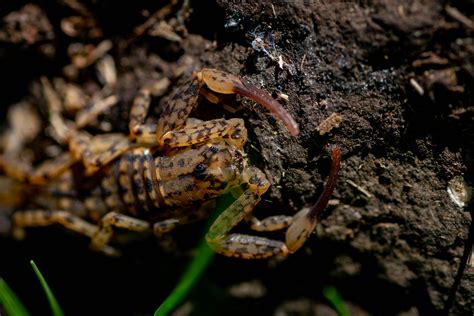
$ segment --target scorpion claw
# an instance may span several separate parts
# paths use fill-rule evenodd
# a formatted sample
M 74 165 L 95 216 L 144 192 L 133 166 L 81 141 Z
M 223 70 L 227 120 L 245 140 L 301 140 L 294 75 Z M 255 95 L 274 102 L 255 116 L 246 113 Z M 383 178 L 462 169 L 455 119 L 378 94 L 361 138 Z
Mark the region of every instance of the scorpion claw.
M 295 136 L 299 134 L 299 128 L 297 123 L 287 111 L 283 107 L 280 103 L 271 97 L 271 95 L 264 91 L 249 83 L 245 82 L 238 77 L 218 70 L 205 68 L 200 71 L 193 74 L 194 77 L 206 84 L 208 88 L 215 92 L 223 94 L 231 94 L 236 93 L 249 98 L 264 106 L 282 121 L 292 136 Z
M 299 129 L 298 125 L 291 115 L 286 111 L 280 103 L 273 98 L 266 92 L 249 83 L 243 83 L 242 85 L 238 85 L 234 87 L 234 91 L 239 94 L 247 97 L 264 106 L 280 119 L 286 127 L 292 136 L 297 136 L 299 133 Z

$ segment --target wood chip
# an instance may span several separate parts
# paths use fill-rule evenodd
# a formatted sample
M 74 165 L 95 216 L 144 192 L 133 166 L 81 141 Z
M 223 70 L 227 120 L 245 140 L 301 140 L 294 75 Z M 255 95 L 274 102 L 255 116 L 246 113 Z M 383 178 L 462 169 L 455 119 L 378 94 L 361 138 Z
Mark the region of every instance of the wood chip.
M 339 114 L 334 112 L 328 117 L 320 123 L 318 127 L 316 129 L 320 132 L 318 133 L 322 136 L 328 133 L 333 129 L 339 127 L 343 120 L 343 116 L 339 115 Z

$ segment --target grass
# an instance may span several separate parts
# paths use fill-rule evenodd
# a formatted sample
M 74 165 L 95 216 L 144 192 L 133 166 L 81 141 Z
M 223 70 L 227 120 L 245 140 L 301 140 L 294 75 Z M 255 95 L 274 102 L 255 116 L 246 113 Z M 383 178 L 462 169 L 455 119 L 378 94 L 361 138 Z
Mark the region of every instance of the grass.
M 186 269 L 176 287 L 158 308 L 155 312 L 154 316 L 162 316 L 167 315 L 175 309 L 195 286 L 205 271 L 212 261 L 216 253 L 209 248 L 203 235 L 193 260 L 189 264 Z M 235 200 L 229 196 L 222 196 L 217 199 L 217 202 L 216 208 L 207 221 L 205 228 L 206 233 L 219 214 L 226 209 L 228 205 Z
M 53 316 L 63 316 L 64 314 L 59 305 L 55 297 L 47 283 L 45 279 L 36 265 L 32 259 L 30 263 L 36 275 L 37 276 L 44 291 L 51 308 Z
M 215 254 L 207 245 L 206 241 L 202 240 L 198 248 L 195 258 L 188 266 L 177 285 L 171 293 L 159 307 L 154 314 L 156 316 L 162 316 L 167 315 L 177 307 L 194 287 L 200 279 L 202 275 L 213 259 Z
M 29 316 L 30 314 L 15 294 L 3 279 L 0 279 L 0 304 L 5 310 L 8 315 L 13 316 Z
M 155 315 L 167 315 L 179 305 L 200 279 L 202 275 L 213 259 L 215 254 L 208 246 L 203 237 L 197 250 L 195 258 L 188 266 L 174 290 L 155 312 Z M 3 306 L 9 316 L 30 316 L 29 312 L 3 279 L 0 279 L 0 305 Z M 64 314 L 44 277 L 33 260 L 30 263 L 45 293 L 51 308 L 53 316 L 63 316 Z
M 335 310 L 339 316 L 348 316 L 350 315 L 346 306 L 345 305 L 343 300 L 339 293 L 335 288 L 331 286 L 328 286 L 323 289 L 323 294 Z
M 9 316 L 28 316 L 30 315 L 28 311 L 23 304 L 10 288 L 4 280 L 0 278 L 0 304 L 5 310 Z M 36 265 L 32 259 L 30 262 L 32 266 L 33 270 L 38 278 L 43 289 L 46 295 L 52 311 L 52 316 L 63 316 L 64 314 L 61 309 L 59 305 L 47 283 L 45 279 Z
M 197 250 L 195 258 L 188 266 L 174 290 L 155 312 L 157 316 L 167 315 L 179 305 L 200 279 L 202 275 L 211 262 L 215 254 L 208 246 L 203 237 Z M 18 298 L 2 278 L 0 280 L 0 305 L 3 306 L 9 316 L 29 316 L 30 314 Z M 45 279 L 37 266 L 32 259 L 30 263 L 45 293 L 51 308 L 53 316 L 63 316 L 64 314 L 59 305 L 55 297 Z

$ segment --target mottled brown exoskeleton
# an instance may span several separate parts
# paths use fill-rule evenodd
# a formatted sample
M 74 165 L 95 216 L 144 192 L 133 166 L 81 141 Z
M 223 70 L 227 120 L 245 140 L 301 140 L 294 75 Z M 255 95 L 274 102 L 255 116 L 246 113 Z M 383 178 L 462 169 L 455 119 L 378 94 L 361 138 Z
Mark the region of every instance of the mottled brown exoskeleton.
M 35 169 L 17 168 L 13 159 L 4 155 L 1 163 L 6 174 L 23 182 L 27 188 L 29 205 L 37 205 L 38 209 L 18 210 L 13 215 L 14 235 L 22 236 L 24 228 L 57 224 L 91 238 L 91 248 L 112 255 L 117 254 L 117 250 L 109 245 L 116 228 L 142 233 L 153 231 L 159 237 L 177 226 L 204 218 L 214 206 L 216 197 L 230 192 L 237 198 L 215 221 L 205 237 L 213 250 L 224 255 L 249 259 L 288 255 L 300 248 L 315 228 L 319 215 L 324 208 L 334 188 L 339 165 L 340 153 L 338 147 L 332 150 L 333 165 L 328 183 L 322 196 L 313 208 L 300 211 L 294 217 L 278 215 L 258 221 L 251 213 L 270 185 L 263 172 L 256 168 L 248 165 L 243 148 L 247 138 L 247 132 L 243 120 L 238 118 L 204 121 L 189 118 L 189 114 L 197 106 L 200 95 L 217 104 L 219 94 L 237 93 L 250 98 L 267 107 L 279 117 L 292 135 L 297 135 L 299 131 L 297 124 L 278 102 L 265 92 L 233 75 L 212 69 L 204 69 L 194 73 L 190 84 L 179 89 L 169 100 L 157 124 L 145 124 L 150 102 L 150 90 L 142 89 L 132 105 L 129 127 L 131 135 L 107 134 L 92 137 L 79 130 L 70 131 L 68 138 L 69 151 Z M 244 220 L 249 222 L 251 228 L 257 231 L 272 231 L 287 228 L 285 242 L 256 236 L 231 233 L 232 228 Z

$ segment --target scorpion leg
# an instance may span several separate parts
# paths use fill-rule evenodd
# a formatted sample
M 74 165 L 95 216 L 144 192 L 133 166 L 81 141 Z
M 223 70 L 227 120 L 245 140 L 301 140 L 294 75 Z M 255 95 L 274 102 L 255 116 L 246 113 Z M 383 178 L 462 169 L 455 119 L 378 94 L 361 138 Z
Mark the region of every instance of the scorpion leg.
M 239 257 L 247 259 L 254 259 L 270 257 L 276 255 L 285 256 L 289 253 L 286 245 L 282 242 L 262 237 L 239 234 L 229 234 L 230 230 L 247 217 L 249 217 L 254 208 L 260 200 L 260 196 L 265 193 L 269 186 L 269 182 L 260 170 L 251 167 L 246 171 L 248 179 L 248 189 L 221 214 L 215 221 L 206 235 L 206 239 L 210 247 L 220 254 L 233 257 Z
M 265 232 L 280 230 L 286 228 L 291 225 L 294 217 L 281 215 L 267 217 L 261 220 L 252 215 L 246 219 L 250 224 L 250 228 L 256 231 Z
M 92 237 L 97 230 L 97 226 L 90 223 L 68 212 L 60 210 L 25 210 L 13 214 L 14 236 L 20 239 L 24 236 L 24 228 L 29 227 L 47 226 L 55 224 L 61 225 L 67 229 L 89 237 Z
M 211 200 L 202 204 L 198 209 L 180 210 L 176 210 L 177 213 L 183 214 L 176 218 L 169 219 L 157 222 L 153 226 L 153 230 L 156 237 L 158 237 L 158 241 L 161 248 L 168 252 L 175 252 L 178 247 L 175 240 L 168 233 L 175 229 L 176 227 L 204 219 L 208 217 L 210 213 L 215 207 L 215 200 Z
M 157 126 L 156 124 L 149 124 L 144 122 L 148 113 L 151 100 L 151 95 L 155 96 L 164 94 L 170 83 L 167 78 L 164 78 L 147 87 L 141 89 L 135 98 L 131 108 L 130 115 L 129 129 L 131 138 L 137 141 L 138 143 L 153 146 L 157 144 L 156 134 Z
M 0 155 L 0 169 L 10 178 L 17 180 L 21 182 L 27 182 L 32 171 L 32 166 L 27 163 L 18 159 L 16 156 L 7 154 L 3 155 Z
M 7 155 L 0 156 L 0 165 L 6 175 L 21 182 L 31 183 L 37 185 L 45 184 L 55 179 L 71 167 L 76 161 L 68 152 L 66 152 L 53 159 L 47 160 L 35 169 L 29 164 L 20 162 L 12 156 L 7 154 Z
M 179 217 L 156 222 L 153 226 L 153 230 L 156 236 L 160 237 L 164 234 L 168 233 L 178 226 L 198 221 L 207 218 L 212 211 L 215 207 L 215 200 L 209 200 L 211 201 L 204 202 L 197 210 L 191 209 L 182 212 L 175 211 L 178 213 L 185 213 Z
M 125 135 L 119 134 L 105 134 L 92 137 L 83 132 L 77 132 L 75 136 L 70 140 L 69 145 L 70 150 L 73 156 L 77 160 L 81 160 L 86 168 L 86 174 L 90 175 L 94 173 L 103 166 L 120 156 L 130 148 L 130 141 Z
M 61 107 L 59 98 L 46 77 L 42 77 L 43 91 L 48 102 L 51 124 L 56 135 L 64 142 L 68 142 L 72 153 L 66 152 L 53 159 L 47 160 L 37 167 L 32 167 L 29 163 L 18 161 L 16 153 L 10 154 L 8 152 L 0 156 L 0 168 L 10 177 L 22 182 L 31 183 L 37 185 L 45 184 L 56 178 L 67 170 L 78 160 L 83 160 L 89 174 L 93 173 L 101 166 L 109 162 L 121 154 L 129 148 L 129 142 L 124 135 L 113 134 L 109 134 L 97 136 L 91 139 L 81 132 L 76 131 L 65 122 L 60 113 Z M 100 109 L 94 109 L 93 117 L 84 117 L 84 125 L 101 113 Z M 110 103 L 113 101 L 106 101 Z
M 0 168 L 7 176 L 20 182 L 42 185 L 56 178 L 71 166 L 75 162 L 69 153 L 64 153 L 52 159 L 47 160 L 37 167 L 33 167 L 30 161 L 21 159 L 22 150 L 26 142 L 32 140 L 37 133 L 34 131 L 35 127 L 26 127 L 26 132 L 21 130 L 25 128 L 23 125 L 25 124 L 24 119 L 34 120 L 34 115 L 32 119 L 26 111 L 25 106 L 15 105 L 9 113 L 8 116 L 9 123 L 12 127 L 12 131 L 2 136 L 6 139 L 6 145 L 4 153 L 0 157 Z M 60 98 L 52 92 L 52 88 L 48 80 L 42 77 L 42 81 L 46 80 L 48 88 L 48 95 L 53 93 L 56 98 Z M 56 135 L 61 131 L 55 131 Z M 52 100 L 48 103 L 55 103 Z M 55 107 L 60 107 L 57 103 Z
M 197 94 L 195 85 L 191 84 L 191 87 L 185 87 L 178 90 L 171 102 L 168 103 L 163 115 L 160 119 L 158 126 L 154 124 L 144 124 L 145 118 L 149 109 L 150 99 L 150 93 L 148 89 L 142 89 L 135 99 L 131 110 L 129 127 L 131 136 L 139 143 L 150 145 L 158 145 L 170 148 L 182 147 L 204 142 L 211 139 L 223 138 L 241 149 L 246 140 L 247 135 L 243 120 L 239 119 L 218 119 L 207 121 L 190 121 L 188 116 L 197 103 Z
M 331 152 L 332 164 L 327 183 L 321 196 L 313 207 L 304 209 L 296 214 L 290 221 L 286 216 L 278 217 L 271 217 L 260 222 L 253 218 L 251 212 L 260 200 L 260 196 L 268 189 L 269 184 L 262 172 L 255 168 L 246 169 L 247 177 L 248 189 L 216 219 L 206 236 L 207 243 L 217 252 L 226 256 L 253 259 L 265 258 L 277 255 L 285 256 L 298 250 L 310 236 L 316 226 L 320 216 L 326 205 L 335 187 L 340 164 L 341 151 L 338 147 L 334 146 Z M 282 228 L 286 225 L 290 225 L 286 233 L 286 239 L 284 243 L 276 240 L 255 236 L 239 234 L 229 234 L 232 228 L 244 219 L 253 219 L 253 225 L 256 230 L 267 231 Z
M 145 124 L 145 120 L 148 113 L 151 100 L 151 91 L 147 88 L 142 88 L 139 92 L 135 98 L 131 108 L 130 115 L 129 129 L 131 138 L 135 140 L 141 144 L 156 145 L 156 134 L 157 124 Z
M 135 232 L 146 232 L 150 230 L 150 225 L 148 222 L 115 212 L 109 212 L 102 218 L 99 229 L 95 231 L 92 237 L 91 244 L 92 249 L 100 251 L 107 252 L 108 244 L 113 236 L 113 228 L 119 228 Z M 112 253 L 107 253 L 110 255 L 117 255 L 118 251 L 116 250 Z

